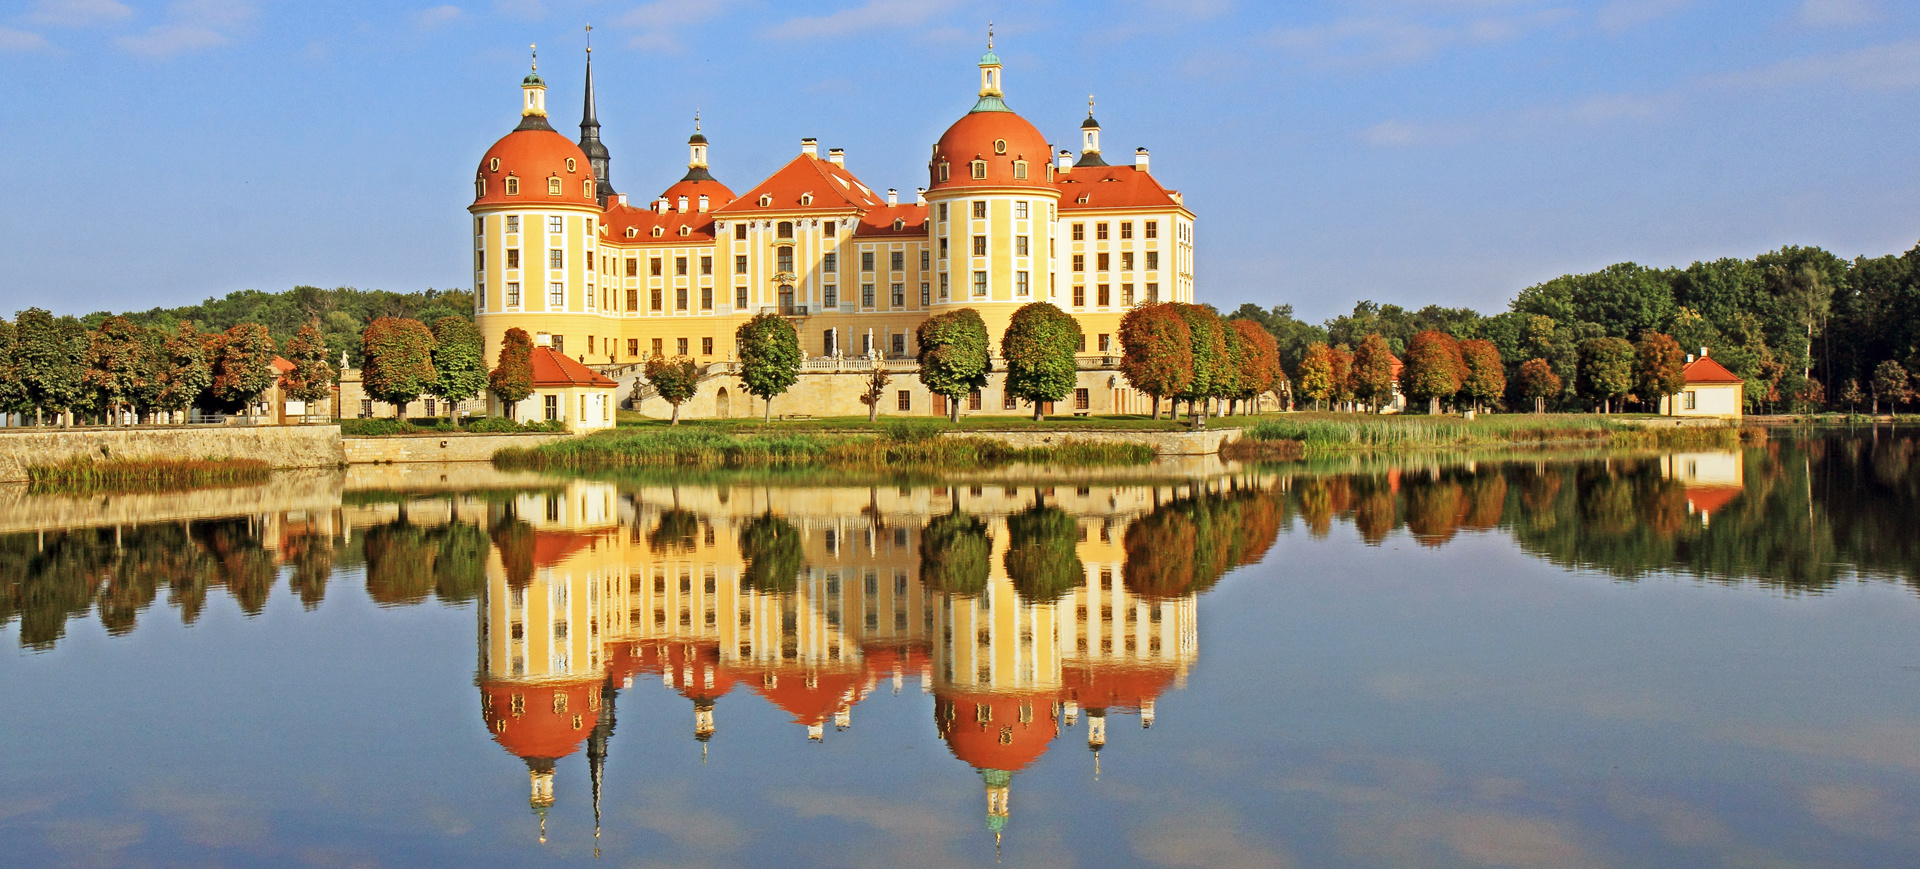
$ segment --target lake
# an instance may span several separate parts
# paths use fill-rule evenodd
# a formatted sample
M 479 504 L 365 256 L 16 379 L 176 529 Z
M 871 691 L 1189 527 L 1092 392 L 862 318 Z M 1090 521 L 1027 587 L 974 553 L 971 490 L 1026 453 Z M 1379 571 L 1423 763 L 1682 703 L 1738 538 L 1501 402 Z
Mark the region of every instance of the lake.
M 272 865 L 966 866 L 1435 867 L 1912 866 L 1920 861 L 1920 438 L 1887 428 L 1789 435 L 1735 452 L 1367 457 L 1259 467 L 1205 461 L 1089 474 L 1025 468 L 942 480 L 538 476 L 466 465 L 387 466 L 277 475 L 265 485 L 175 493 L 81 496 L 0 488 L 0 855 L 17 866 Z

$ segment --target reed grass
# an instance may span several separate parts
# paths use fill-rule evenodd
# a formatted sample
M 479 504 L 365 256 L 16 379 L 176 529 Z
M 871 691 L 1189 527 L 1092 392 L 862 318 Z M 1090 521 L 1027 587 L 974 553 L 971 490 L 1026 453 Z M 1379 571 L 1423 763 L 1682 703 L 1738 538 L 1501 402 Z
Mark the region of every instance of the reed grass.
M 1299 442 L 1307 455 L 1352 451 L 1441 449 L 1500 446 L 1561 447 L 1731 447 L 1740 444 L 1743 430 L 1731 426 L 1646 428 L 1615 419 L 1586 415 L 1501 415 L 1476 418 L 1386 417 L 1369 416 L 1350 419 L 1334 417 L 1307 416 L 1263 421 L 1247 428 L 1244 437 L 1251 442 Z
M 263 460 L 219 458 L 92 461 L 84 458 L 76 458 L 57 464 L 28 467 L 30 489 L 41 492 L 163 491 L 191 488 L 264 482 L 270 474 L 270 466 Z
M 879 435 L 802 432 L 736 434 L 709 429 L 662 430 L 630 429 L 607 431 L 530 448 L 510 448 L 495 454 L 495 465 L 506 468 L 553 470 L 583 470 L 655 467 L 723 469 L 829 468 L 850 470 L 977 469 L 1023 462 L 1086 466 L 1132 465 L 1151 461 L 1155 451 L 1144 445 L 1094 443 L 1071 440 L 1047 447 L 1017 448 L 988 438 L 940 436 L 940 428 L 901 425 Z

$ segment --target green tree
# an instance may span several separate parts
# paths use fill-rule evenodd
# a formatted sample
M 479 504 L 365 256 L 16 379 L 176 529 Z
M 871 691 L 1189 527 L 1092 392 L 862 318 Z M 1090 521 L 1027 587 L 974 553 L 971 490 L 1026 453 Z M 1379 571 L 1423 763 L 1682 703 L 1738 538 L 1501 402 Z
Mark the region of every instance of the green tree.
M 804 544 L 800 531 L 788 521 L 769 512 L 750 518 L 743 526 L 739 540 L 740 554 L 744 562 L 743 579 L 750 588 L 776 593 L 790 591 L 797 587 L 798 577 L 805 560 Z
M 156 408 L 169 413 L 184 413 L 210 388 L 213 378 L 212 364 L 208 357 L 206 339 L 196 331 L 191 323 L 183 320 L 177 323 L 174 333 L 166 338 L 164 345 L 165 365 L 162 386 L 156 398 Z
M 1907 371 L 1896 360 L 1884 360 L 1874 370 L 1872 381 L 1873 403 L 1872 412 L 1877 415 L 1880 401 L 1885 398 L 1889 403 L 1891 412 L 1897 412 L 1898 406 L 1910 400 L 1912 395 L 1911 383 Z
M 958 421 L 960 399 L 985 385 L 990 370 L 989 337 L 984 323 L 976 309 L 963 308 L 927 318 L 917 327 L 919 378 L 930 392 L 946 398 L 951 420 Z
M 1588 404 L 1598 406 L 1601 413 L 1612 413 L 1615 399 L 1623 397 L 1630 393 L 1634 384 L 1634 347 L 1624 339 L 1615 337 L 1588 338 L 1579 345 L 1578 393 Z
M 1839 401 L 1847 404 L 1849 414 L 1856 412 L 1858 403 L 1864 398 L 1858 380 L 1850 378 L 1844 381 L 1844 386 L 1838 397 Z
M 1204 427 L 1207 414 L 1207 401 L 1221 395 L 1221 388 L 1229 383 L 1224 367 L 1229 363 L 1221 319 L 1209 306 L 1180 303 L 1169 303 L 1185 322 L 1189 331 L 1193 376 L 1187 385 L 1176 397 L 1186 403 L 1193 427 Z
M 514 326 L 504 333 L 496 367 L 489 373 L 488 386 L 505 410 L 505 416 L 510 419 L 514 417 L 517 404 L 532 394 L 531 345 L 530 336 L 522 329 Z
M 242 323 L 230 327 L 219 336 L 210 359 L 212 377 L 204 400 L 207 406 L 229 413 L 244 411 L 250 413 L 259 396 L 272 386 L 279 374 L 272 364 L 274 345 L 266 327 L 253 323 Z
M 0 414 L 16 413 L 23 414 L 33 411 L 25 384 L 22 380 L 18 357 L 17 334 L 13 323 L 0 318 Z
M 425 391 L 446 403 L 449 419 L 457 419 L 459 403 L 477 397 L 488 385 L 488 372 L 485 365 L 482 334 L 466 316 L 447 315 L 434 320 L 431 327 L 433 342 L 431 357 L 434 378 Z
M 1001 348 L 1006 367 L 1005 387 L 1010 394 L 1032 405 L 1034 420 L 1040 420 L 1044 403 L 1061 400 L 1071 393 L 1079 379 L 1075 353 L 1084 341 L 1084 335 L 1076 318 L 1047 302 L 1032 302 L 1015 311 L 1002 337 Z
M 366 395 L 395 407 L 395 418 L 402 418 L 406 406 L 436 384 L 436 372 L 433 362 L 435 343 L 432 332 L 420 321 L 401 317 L 380 317 L 371 322 L 362 336 L 363 357 L 362 380 Z
M 1366 403 L 1370 411 L 1378 411 L 1379 407 L 1391 398 L 1393 387 L 1392 352 L 1385 338 L 1376 332 L 1367 334 L 1354 350 L 1353 367 L 1354 394 L 1357 399 Z
M 875 358 L 873 367 L 865 375 L 863 392 L 859 395 L 860 402 L 869 407 L 869 423 L 876 421 L 879 406 L 884 397 L 885 391 L 892 379 L 881 360 Z
M 1004 567 L 1018 594 L 1026 601 L 1042 603 L 1057 600 L 1085 581 L 1085 568 L 1077 553 L 1079 529 L 1075 518 L 1058 508 L 1037 501 L 1033 506 L 1007 517 L 1009 544 L 1003 556 Z
M 308 407 L 308 415 L 312 414 L 314 405 L 325 405 L 332 397 L 336 373 L 329 361 L 329 351 L 316 320 L 303 325 L 286 347 L 288 360 L 293 364 L 293 369 L 283 378 L 289 398 L 305 403 Z
M 1532 400 L 1535 414 L 1544 413 L 1546 404 L 1549 399 L 1556 398 L 1564 391 L 1561 379 L 1547 360 L 1543 358 L 1534 358 L 1522 364 L 1519 369 L 1518 378 L 1523 396 Z
M 672 408 L 670 425 L 678 425 L 681 404 L 696 393 L 702 372 L 701 366 L 693 359 L 687 356 L 667 357 L 663 355 L 650 357 L 644 367 L 644 375 L 647 381 L 661 398 L 669 403 Z
M 1472 402 L 1476 409 L 1490 407 L 1505 395 L 1507 386 L 1505 371 L 1499 349 L 1492 341 L 1484 339 L 1467 339 L 1458 342 L 1466 373 L 1463 379 L 1460 392 Z
M 1636 347 L 1634 371 L 1635 390 L 1644 405 L 1657 409 L 1663 399 L 1678 393 L 1685 387 L 1684 356 L 1680 346 L 1670 335 L 1649 331 L 1642 333 Z
M 1442 332 L 1430 330 L 1415 335 L 1409 344 L 1401 376 L 1402 390 L 1412 399 L 1428 401 L 1428 413 L 1438 415 L 1440 401 L 1450 398 L 1462 389 L 1462 375 L 1466 367 L 1458 343 L 1453 337 Z
M 1301 394 L 1313 400 L 1317 411 L 1322 403 L 1330 399 L 1333 393 L 1333 375 L 1332 354 L 1330 349 L 1324 342 L 1316 342 L 1309 347 L 1296 372 L 1296 378 Z
M 90 335 L 83 380 L 84 386 L 91 394 L 91 403 L 112 415 L 115 425 L 123 412 L 129 410 L 140 395 L 144 393 L 155 370 L 145 330 L 125 317 L 115 316 L 104 321 Z
M 1283 372 L 1297 371 L 1306 356 L 1307 348 L 1316 343 L 1324 343 L 1329 340 L 1325 329 L 1297 319 L 1290 304 L 1277 305 L 1269 310 L 1263 310 L 1253 303 L 1245 303 L 1229 315 L 1228 319 L 1247 319 L 1261 326 L 1274 337 L 1276 343 Z
M 76 354 L 65 318 L 56 318 L 43 309 L 30 308 L 16 315 L 16 365 L 29 404 L 34 408 L 37 423 L 42 423 L 49 412 L 55 414 L 63 424 L 70 422 L 68 415 L 81 398 L 84 372 L 84 344 Z
M 1161 399 L 1178 394 L 1186 388 L 1192 377 L 1191 333 L 1185 321 L 1168 303 L 1137 305 L 1122 316 L 1119 329 L 1122 354 L 1119 365 L 1122 374 L 1133 388 L 1152 397 L 1152 416 L 1157 419 Z
M 956 507 L 947 514 L 933 518 L 922 530 L 920 537 L 920 579 L 925 586 L 947 594 L 972 595 L 984 590 L 988 582 L 991 546 L 984 523 Z
M 773 313 L 762 313 L 742 324 L 736 331 L 739 359 L 739 377 L 744 390 L 763 401 L 766 420 L 771 421 L 771 400 L 797 382 L 801 359 L 799 340 L 793 327 L 785 318 Z

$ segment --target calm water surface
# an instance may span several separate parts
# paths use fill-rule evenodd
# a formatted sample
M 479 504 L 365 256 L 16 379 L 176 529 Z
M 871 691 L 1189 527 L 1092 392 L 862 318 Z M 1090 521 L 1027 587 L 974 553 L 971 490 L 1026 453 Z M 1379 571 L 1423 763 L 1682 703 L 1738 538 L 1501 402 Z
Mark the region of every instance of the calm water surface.
M 1444 867 L 1910 866 L 1920 862 L 1920 487 L 1915 438 L 1884 431 L 1772 442 L 1738 452 L 1168 470 L 1138 482 L 1023 476 L 906 486 L 542 478 L 452 466 L 277 477 L 265 487 L 81 499 L 0 489 L 0 857 L 6 865 L 265 865 L 971 866 Z

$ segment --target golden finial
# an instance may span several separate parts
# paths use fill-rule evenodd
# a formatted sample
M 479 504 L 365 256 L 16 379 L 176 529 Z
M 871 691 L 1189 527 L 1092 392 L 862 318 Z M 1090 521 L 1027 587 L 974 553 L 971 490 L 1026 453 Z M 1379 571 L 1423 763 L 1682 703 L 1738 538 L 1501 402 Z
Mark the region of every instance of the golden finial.
M 1095 100 L 1094 95 L 1090 94 L 1088 98 L 1089 118 L 1093 117 L 1095 104 Z
M 586 51 L 590 56 L 591 50 L 591 32 L 594 28 L 588 23 L 585 27 L 587 45 L 586 46 Z
M 530 44 L 530 51 L 532 55 L 532 71 L 537 72 L 537 44 Z
M 994 23 L 990 20 L 989 24 L 988 41 L 987 47 L 990 52 L 993 49 L 994 37 Z
M 700 122 L 700 114 L 697 108 L 694 117 L 696 134 L 701 129 Z

